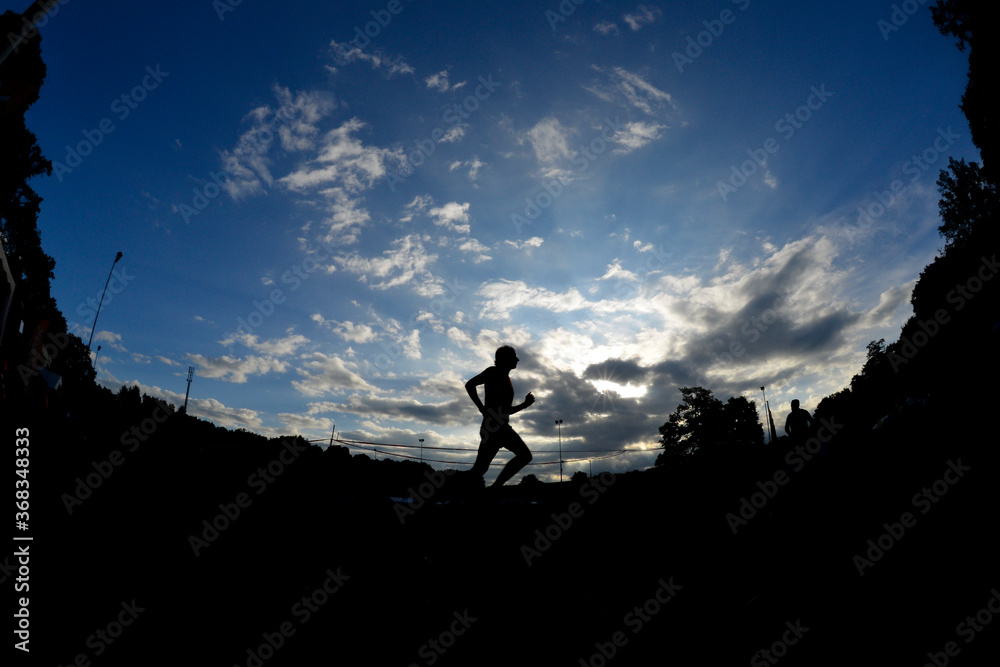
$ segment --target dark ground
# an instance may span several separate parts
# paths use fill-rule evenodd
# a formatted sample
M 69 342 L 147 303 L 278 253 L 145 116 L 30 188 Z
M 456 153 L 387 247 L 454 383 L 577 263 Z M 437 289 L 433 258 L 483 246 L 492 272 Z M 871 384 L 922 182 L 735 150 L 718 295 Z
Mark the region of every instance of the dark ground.
M 955 641 L 953 665 L 993 665 L 1000 646 L 1000 617 L 973 634 L 960 622 L 985 608 L 1000 580 L 997 555 L 997 461 L 995 432 L 950 422 L 933 404 L 898 417 L 880 432 L 842 427 L 821 453 L 795 470 L 779 445 L 762 450 L 726 452 L 679 467 L 599 477 L 582 487 L 571 484 L 508 488 L 500 498 L 423 505 L 402 523 L 390 498 L 425 480 L 419 466 L 388 466 L 309 446 L 296 456 L 276 442 L 238 449 L 199 439 L 191 418 L 173 416 L 133 452 L 123 451 L 124 462 L 69 514 L 62 498 L 109 456 L 109 439 L 73 443 L 58 422 L 37 427 L 32 434 L 31 644 L 33 661 L 48 665 L 91 664 L 307 665 L 322 664 L 423 665 L 635 665 L 838 664 L 923 665 Z M 727 517 L 781 469 L 788 480 L 734 535 Z M 906 511 L 914 517 L 902 535 L 860 575 L 855 561 Z M 243 492 L 245 508 L 216 536 L 203 534 L 205 527 Z M 268 484 L 254 471 L 286 458 Z M 988 399 L 968 405 L 970 415 L 990 416 Z M 451 482 L 430 501 L 450 499 Z M 191 535 L 206 538 L 195 556 Z M 929 487 L 935 502 L 913 497 Z M 960 461 L 968 471 L 944 473 Z M 313 611 L 300 603 L 315 594 Z

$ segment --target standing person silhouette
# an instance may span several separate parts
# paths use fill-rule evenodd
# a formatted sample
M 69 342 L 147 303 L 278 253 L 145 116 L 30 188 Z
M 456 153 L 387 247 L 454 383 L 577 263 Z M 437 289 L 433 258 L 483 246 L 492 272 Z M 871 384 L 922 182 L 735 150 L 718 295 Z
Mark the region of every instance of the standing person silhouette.
M 786 434 L 791 438 L 794 443 L 801 443 L 806 440 L 813 421 L 808 411 L 801 409 L 799 400 L 795 399 L 791 401 L 791 411 L 787 417 L 784 429 Z
M 512 405 L 515 392 L 508 373 L 516 367 L 519 360 L 513 347 L 505 345 L 497 349 L 495 355 L 495 365 L 486 369 L 465 384 L 468 394 L 484 418 L 480 430 L 481 442 L 476 460 L 470 472 L 473 477 L 482 477 L 502 446 L 516 455 L 503 468 L 490 488 L 499 488 L 532 460 L 532 455 L 523 441 L 509 424 L 509 417 L 533 404 L 534 398 L 530 391 L 526 396 L 524 402 L 518 405 Z M 478 385 L 485 385 L 485 403 L 481 401 L 478 392 Z

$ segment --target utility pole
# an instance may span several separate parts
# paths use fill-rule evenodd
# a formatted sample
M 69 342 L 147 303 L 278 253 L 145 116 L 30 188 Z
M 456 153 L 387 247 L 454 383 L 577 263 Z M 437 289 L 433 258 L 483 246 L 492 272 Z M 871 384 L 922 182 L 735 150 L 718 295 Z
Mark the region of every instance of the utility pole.
M 422 464 L 422 453 L 424 440 L 423 438 L 419 438 L 420 448 L 420 461 Z

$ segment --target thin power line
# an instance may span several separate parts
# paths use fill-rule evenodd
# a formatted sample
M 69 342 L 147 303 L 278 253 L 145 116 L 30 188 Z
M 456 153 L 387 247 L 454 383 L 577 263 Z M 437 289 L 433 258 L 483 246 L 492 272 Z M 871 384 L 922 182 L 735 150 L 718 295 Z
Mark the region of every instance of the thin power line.
M 346 446 L 361 445 L 397 448 L 419 448 L 419 445 L 412 445 L 349 440 L 338 439 L 334 438 L 332 442 L 337 442 Z M 422 447 L 425 450 L 431 449 L 445 451 L 462 451 L 477 452 L 479 447 L 441 447 L 426 445 Z M 599 450 L 564 450 L 564 453 L 605 453 L 609 451 L 605 449 Z M 559 450 L 541 450 L 531 449 L 532 453 L 555 453 Z M 320 442 L 329 443 L 330 439 L 321 439 L 309 440 L 309 442 Z M 624 450 L 610 450 L 612 451 L 626 451 Z
M 380 453 L 389 456 L 416 460 L 418 457 L 406 454 L 380 451 L 377 447 L 401 447 L 412 448 L 412 445 L 395 445 L 388 443 L 377 443 L 361 441 L 348 441 L 334 438 L 334 441 L 351 448 Z M 563 460 L 562 463 L 599 460 L 616 457 L 625 454 L 625 449 L 609 452 L 605 450 L 574 450 L 578 452 L 600 452 L 606 454 L 603 456 Z M 472 462 L 466 462 L 450 460 L 437 460 L 423 458 L 423 462 L 433 462 L 457 465 L 471 465 Z M 470 448 L 448 448 L 426 447 L 424 448 L 458 451 L 478 451 Z M 533 462 L 527 466 L 542 465 L 555 465 L 561 461 Z M 490 466 L 504 466 L 506 462 L 492 462 Z M 542 450 L 537 453 L 555 453 L 555 450 Z M 320 442 L 320 440 L 314 440 L 310 442 Z M 325 439 L 321 442 L 330 442 Z

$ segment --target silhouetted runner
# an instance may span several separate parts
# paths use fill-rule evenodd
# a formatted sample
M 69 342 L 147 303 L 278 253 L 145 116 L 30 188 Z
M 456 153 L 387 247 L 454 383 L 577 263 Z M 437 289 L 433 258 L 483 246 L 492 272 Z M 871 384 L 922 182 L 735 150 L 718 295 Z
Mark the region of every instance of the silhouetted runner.
M 786 434 L 796 443 L 804 442 L 807 438 L 813 421 L 808 411 L 799 408 L 799 400 L 795 399 L 790 402 L 792 410 L 787 417 L 784 429 Z
M 467 382 L 465 386 L 472 400 L 484 418 L 480 430 L 481 441 L 476 461 L 469 473 L 474 477 L 482 477 L 502 446 L 516 455 L 503 468 L 490 488 L 499 488 L 532 460 L 532 455 L 521 438 L 509 425 L 509 416 L 518 412 L 533 404 L 534 398 L 530 392 L 526 395 L 525 402 L 513 407 L 514 389 L 508 373 L 516 367 L 519 360 L 513 348 L 505 345 L 497 349 L 495 356 L 495 365 L 488 368 Z M 485 385 L 485 403 L 479 399 L 478 385 Z

